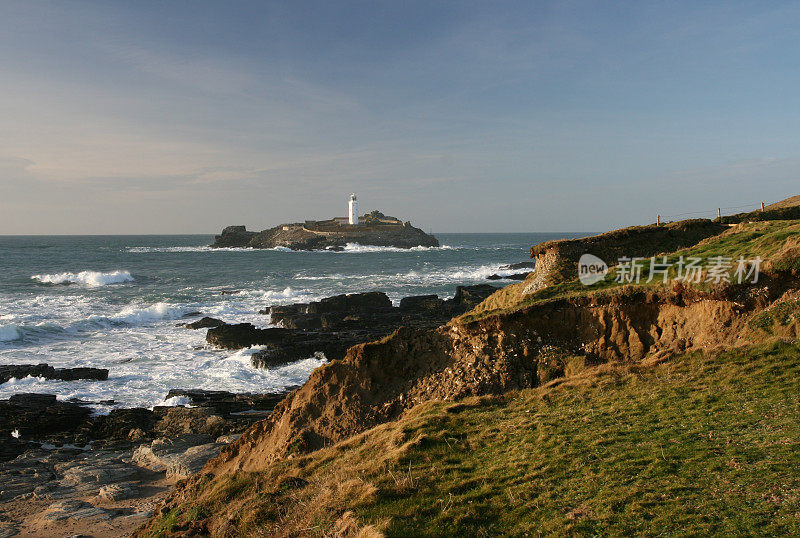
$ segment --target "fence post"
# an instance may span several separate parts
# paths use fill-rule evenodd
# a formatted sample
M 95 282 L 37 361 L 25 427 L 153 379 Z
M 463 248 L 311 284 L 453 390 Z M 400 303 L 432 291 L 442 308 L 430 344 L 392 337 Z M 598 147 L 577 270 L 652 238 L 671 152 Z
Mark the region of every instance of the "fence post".
M 657 215 L 657 226 L 660 226 L 660 215 L 661 214 Z
M 718 208 L 718 218 L 721 218 L 721 208 Z
M 761 210 L 762 212 L 766 209 L 765 208 L 764 202 L 761 202 Z

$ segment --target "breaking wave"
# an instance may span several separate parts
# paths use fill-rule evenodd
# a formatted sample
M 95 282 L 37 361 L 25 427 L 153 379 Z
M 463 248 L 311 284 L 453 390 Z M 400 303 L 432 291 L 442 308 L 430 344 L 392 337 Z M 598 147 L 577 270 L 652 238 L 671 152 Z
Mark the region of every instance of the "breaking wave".
M 22 337 L 17 327 L 13 325 L 0 325 L 0 342 L 5 342 L 17 340 Z
M 356 243 L 348 243 L 341 252 L 359 253 L 378 252 L 421 252 L 445 250 L 458 250 L 458 247 L 455 247 L 444 245 L 437 247 L 431 247 L 419 246 L 408 248 L 402 248 L 387 246 L 381 246 L 363 245 Z
M 66 272 L 62 273 L 33 275 L 29 278 L 43 284 L 56 285 L 64 285 L 75 284 L 90 287 L 97 287 L 134 281 L 134 279 L 128 271 L 117 270 L 112 272 L 84 271 L 77 273 Z
M 250 252 L 260 250 L 249 247 L 227 247 L 213 248 L 209 246 L 184 246 L 162 247 L 152 247 L 139 246 L 135 247 L 130 247 L 125 250 L 126 252 L 135 253 L 176 253 L 199 252 Z
M 457 284 L 486 281 L 491 275 L 498 275 L 501 280 L 523 271 L 517 270 L 501 269 L 499 265 L 483 265 L 459 268 L 458 267 L 427 271 L 413 270 L 402 273 L 372 273 L 357 275 L 352 275 L 339 273 L 320 275 L 313 275 L 298 273 L 293 277 L 298 280 L 315 281 L 359 281 L 366 280 L 373 284 L 385 286 L 398 286 L 414 284 L 436 285 Z
M 262 252 L 266 251 L 281 252 L 309 252 L 302 250 L 295 250 L 282 246 L 261 249 L 249 247 L 227 247 L 213 248 L 209 246 L 185 246 L 163 247 L 151 247 L 140 246 L 127 248 L 126 252 L 137 253 L 175 253 L 198 252 Z M 445 245 L 438 247 L 428 247 L 420 246 L 408 248 L 403 248 L 384 246 L 363 245 L 356 243 L 348 243 L 342 250 L 332 249 L 319 249 L 312 252 L 358 253 L 385 252 L 420 252 L 450 250 L 462 250 L 466 247 L 456 247 Z
M 148 323 L 153 321 L 169 319 L 176 319 L 181 317 L 188 312 L 187 307 L 163 302 L 159 302 L 150 306 L 144 307 L 129 306 L 123 309 L 118 315 L 108 318 L 110 321 L 123 323 L 129 325 L 139 325 Z

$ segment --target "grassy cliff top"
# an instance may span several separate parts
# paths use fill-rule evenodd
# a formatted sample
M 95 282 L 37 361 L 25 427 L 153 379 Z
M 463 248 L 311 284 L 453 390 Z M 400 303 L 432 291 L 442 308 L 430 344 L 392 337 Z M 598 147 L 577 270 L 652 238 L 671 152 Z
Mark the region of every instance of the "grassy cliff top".
M 729 227 L 726 231 L 701 241 L 693 246 L 666 254 L 668 263 L 676 263 L 680 258 L 699 257 L 705 261 L 717 256 L 732 258 L 734 265 L 740 256 L 751 260 L 760 257 L 763 261 L 759 270 L 763 273 L 797 273 L 800 269 L 800 220 L 779 220 L 773 221 L 743 223 Z M 577 279 L 559 282 L 532 293 L 526 293 L 528 281 L 510 285 L 498 291 L 473 310 L 461 317 L 461 321 L 468 322 L 491 315 L 508 313 L 526 308 L 546 301 L 594 294 L 619 292 L 623 287 L 638 286 L 658 287 L 664 286 L 662 277 L 656 278 L 648 283 L 650 263 L 648 257 L 643 265 L 642 277 L 639 283 L 616 282 L 619 271 L 616 258 L 604 260 L 612 267 L 604 280 L 591 286 L 585 286 Z M 674 264 L 670 271 L 667 285 L 671 285 L 677 275 L 677 269 Z M 703 282 L 692 286 L 702 289 L 708 289 L 710 284 Z M 632 257 L 640 255 L 634 247 L 627 255 Z M 663 255 L 659 255 L 657 261 L 661 261 Z M 708 276 L 704 273 L 703 280 Z M 535 271 L 529 278 L 535 276 Z
M 800 195 L 796 196 L 793 196 L 778 202 L 766 206 L 766 209 L 776 209 L 788 207 L 800 206 Z
M 531 256 L 535 257 L 548 250 L 554 248 L 570 253 L 577 248 L 581 253 L 588 252 L 601 256 L 621 255 L 631 249 L 646 250 L 653 253 L 671 251 L 720 233 L 725 230 L 725 226 L 707 219 L 692 219 L 667 223 L 662 225 L 653 224 L 641 226 L 633 226 L 607 232 L 593 236 L 575 239 L 562 239 L 547 241 L 531 247 Z
M 428 402 L 398 420 L 307 456 L 274 464 L 259 472 L 206 478 L 193 486 L 202 491 L 188 504 L 179 504 L 151 523 L 144 535 L 161 535 L 192 528 L 218 534 L 290 536 L 474 536 L 562 534 L 659 535 L 797 535 L 800 531 L 800 349 L 796 344 L 773 343 L 715 354 L 692 353 L 649 367 L 605 366 L 543 387 L 508 393 L 504 397 L 468 399 L 459 403 Z

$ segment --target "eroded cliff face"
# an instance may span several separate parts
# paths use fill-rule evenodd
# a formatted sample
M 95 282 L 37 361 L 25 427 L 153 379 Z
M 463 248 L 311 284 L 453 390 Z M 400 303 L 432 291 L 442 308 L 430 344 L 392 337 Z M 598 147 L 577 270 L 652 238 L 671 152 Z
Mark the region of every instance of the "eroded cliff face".
M 352 347 L 344 359 L 317 369 L 306 384 L 286 398 L 268 419 L 251 428 L 206 468 L 213 473 L 258 469 L 269 462 L 318 449 L 393 419 L 420 402 L 432 399 L 451 400 L 470 395 L 499 394 L 513 389 L 531 387 L 598 363 L 623 361 L 635 362 L 679 351 L 733 346 L 747 341 L 753 330 L 747 325 L 751 318 L 777 301 L 782 303 L 796 296 L 796 283 L 791 279 L 766 280 L 758 287 L 721 289 L 707 294 L 678 286 L 668 290 L 621 289 L 612 294 L 558 300 L 510 313 L 495 315 L 468 323 L 457 320 L 435 330 L 401 329 L 381 341 Z M 797 319 L 783 327 L 786 334 L 798 336 Z

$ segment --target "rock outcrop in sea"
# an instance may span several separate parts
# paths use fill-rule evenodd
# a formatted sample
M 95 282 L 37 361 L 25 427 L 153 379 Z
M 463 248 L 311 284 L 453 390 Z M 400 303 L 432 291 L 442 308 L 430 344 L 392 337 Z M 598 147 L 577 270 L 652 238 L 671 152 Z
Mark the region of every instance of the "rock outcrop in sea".
M 389 217 L 378 211 L 374 211 L 358 219 L 360 224 L 350 225 L 340 219 L 283 224 L 260 232 L 247 231 L 245 226 L 230 226 L 225 228 L 220 235 L 216 236 L 211 248 L 272 248 L 281 247 L 296 250 L 320 250 L 325 249 L 340 250 L 348 244 L 402 248 L 425 247 L 437 247 L 441 245 L 435 237 L 412 225 L 394 217 Z
M 206 339 L 209 344 L 218 348 L 237 349 L 253 346 L 264 346 L 251 356 L 251 365 L 260 368 L 270 368 L 310 357 L 321 352 L 328 360 L 340 360 L 351 346 L 388 336 L 400 326 L 430 329 L 442 325 L 454 316 L 465 313 L 499 289 L 487 284 L 468 286 L 458 286 L 454 298 L 442 299 L 435 295 L 404 297 L 396 308 L 384 292 L 369 292 L 334 296 L 314 302 L 269 307 L 260 312 L 270 315 L 270 322 L 280 326 L 261 329 L 249 323 L 219 325 L 209 328 Z

